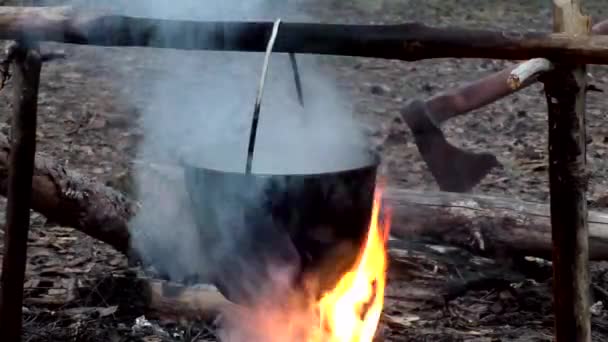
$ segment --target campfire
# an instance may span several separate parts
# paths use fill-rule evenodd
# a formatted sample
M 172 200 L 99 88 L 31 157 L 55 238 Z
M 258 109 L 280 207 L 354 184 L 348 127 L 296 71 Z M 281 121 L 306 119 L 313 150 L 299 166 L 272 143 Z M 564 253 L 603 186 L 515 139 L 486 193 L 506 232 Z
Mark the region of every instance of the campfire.
M 273 46 L 282 21 L 278 18 L 273 25 L 265 56 L 247 136 L 240 137 L 241 129 L 225 140 L 215 132 L 208 134 L 196 133 L 197 137 L 217 135 L 214 139 L 184 143 L 199 148 L 179 152 L 192 221 L 195 234 L 191 235 L 201 248 L 197 254 L 201 264 L 194 272 L 203 274 L 227 300 L 239 305 L 239 309 L 226 317 L 222 341 L 241 342 L 371 342 L 375 335 L 383 305 L 386 267 L 385 244 L 389 227 L 387 222 L 381 221 L 381 189 L 376 180 L 380 157 L 350 112 L 349 106 L 326 94 L 334 89 L 329 82 L 326 92 L 318 93 L 323 81 L 315 82 L 304 100 L 297 63 L 294 54 L 289 58 L 299 102 L 273 101 L 261 111 L 266 77 Z M 285 87 L 276 83 L 268 89 L 275 94 L 282 92 Z M 211 113 L 225 113 L 223 108 L 213 107 Z M 260 123 L 264 126 L 260 136 L 257 129 Z
M 250 310 L 246 309 L 242 312 L 232 313 L 236 316 L 227 318 L 230 322 L 224 332 L 223 341 L 235 342 L 252 341 L 287 342 L 371 342 L 376 334 L 383 306 L 387 264 L 386 243 L 390 227 L 390 213 L 383 209 L 381 201 L 382 190 L 379 186 L 375 192 L 372 213 L 366 238 L 361 248 L 356 261 L 351 269 L 342 275 L 334 288 L 322 294 L 319 300 L 315 293 L 315 281 L 311 280 L 308 287 L 290 293 L 286 301 L 269 299 Z

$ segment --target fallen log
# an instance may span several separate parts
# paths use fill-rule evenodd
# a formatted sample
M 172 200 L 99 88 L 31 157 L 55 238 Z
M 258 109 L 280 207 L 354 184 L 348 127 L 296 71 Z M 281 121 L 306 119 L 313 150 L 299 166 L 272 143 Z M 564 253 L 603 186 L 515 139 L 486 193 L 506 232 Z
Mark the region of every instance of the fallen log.
M 434 241 L 466 248 L 479 254 L 489 256 L 503 256 L 514 255 L 538 257 L 551 260 L 552 246 L 549 204 L 534 203 L 505 198 L 469 194 L 438 192 L 417 192 L 401 189 L 387 189 L 384 200 L 393 208 L 391 233 L 394 237 L 402 239 L 413 239 L 426 238 Z M 608 256 L 608 214 L 595 211 L 589 211 L 589 242 L 590 258 L 596 260 L 606 260 Z
M 440 28 L 414 23 L 395 25 L 352 25 L 284 22 L 281 26 L 274 48 L 274 52 L 338 55 L 405 60 L 412 61 L 424 59 L 452 57 L 459 58 L 485 58 L 519 60 L 546 57 L 556 62 L 565 61 L 589 64 L 608 64 L 608 37 L 599 36 L 579 38 L 562 34 L 533 32 L 512 32 L 466 29 L 454 27 Z M 139 46 L 193 50 L 214 50 L 263 52 L 272 31 L 273 22 L 208 22 L 177 20 L 166 20 L 82 12 L 70 7 L 0 7 L 0 39 L 7 40 L 24 39 L 107 46 Z
M 75 228 L 92 237 L 108 244 L 117 250 L 125 254 L 129 254 L 130 238 L 128 226 L 129 219 L 135 214 L 136 204 L 117 191 L 91 179 L 69 170 L 48 158 L 37 153 L 32 184 L 32 209 L 43 215 L 50 221 L 59 225 Z M 0 134 L 0 194 L 6 197 L 8 186 L 8 175 L 10 155 L 10 146 L 6 137 Z
M 549 206 L 543 203 L 533 203 L 504 198 L 480 195 L 440 192 L 432 193 L 390 188 L 385 191 L 385 199 L 392 208 L 393 222 L 391 231 L 395 238 L 410 239 L 427 239 L 466 248 L 483 255 L 492 256 L 506 254 L 533 256 L 551 259 L 551 234 Z M 138 208 L 137 203 L 104 184 L 78 174 L 38 154 L 34 172 L 32 209 L 40 213 L 56 224 L 71 227 L 105 243 L 125 254 L 130 254 L 130 237 L 128 224 Z M 590 257 L 595 260 L 608 260 L 608 214 L 595 211 L 589 211 Z M 6 137 L 0 135 L 0 195 L 6 196 L 10 149 Z

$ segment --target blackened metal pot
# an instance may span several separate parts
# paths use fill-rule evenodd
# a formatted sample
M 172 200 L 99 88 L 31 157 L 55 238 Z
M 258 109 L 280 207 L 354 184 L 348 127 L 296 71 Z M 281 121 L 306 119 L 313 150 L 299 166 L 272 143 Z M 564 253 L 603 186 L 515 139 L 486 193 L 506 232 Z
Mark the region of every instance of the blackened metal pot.
M 311 174 L 263 174 L 230 172 L 185 164 L 185 179 L 196 223 L 199 228 L 203 246 L 210 246 L 203 253 L 214 266 L 212 281 L 227 298 L 238 303 L 250 303 L 258 297 L 271 276 L 268 263 L 297 267 L 298 281 L 305 275 L 315 274 L 320 282 L 320 292 L 332 288 L 336 282 L 354 263 L 367 234 L 373 205 L 373 201 L 379 157 L 371 153 L 365 164 L 345 170 Z

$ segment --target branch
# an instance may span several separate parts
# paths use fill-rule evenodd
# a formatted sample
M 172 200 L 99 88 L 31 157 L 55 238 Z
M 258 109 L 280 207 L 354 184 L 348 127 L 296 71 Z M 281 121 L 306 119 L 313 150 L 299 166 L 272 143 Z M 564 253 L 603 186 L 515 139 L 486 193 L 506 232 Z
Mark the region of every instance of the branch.
M 575 38 L 562 34 L 531 32 L 511 32 L 431 27 L 416 23 L 397 25 L 356 25 L 301 23 L 283 23 L 273 51 L 282 52 L 338 55 L 394 59 L 410 61 L 433 58 L 486 58 L 516 60 L 549 57 L 553 60 L 592 64 L 608 64 L 608 37 Z M 263 52 L 272 31 L 273 22 L 208 22 L 165 20 L 79 12 L 69 7 L 0 7 L 0 39 L 8 40 L 25 39 L 108 46 L 142 46 L 194 50 L 215 50 Z

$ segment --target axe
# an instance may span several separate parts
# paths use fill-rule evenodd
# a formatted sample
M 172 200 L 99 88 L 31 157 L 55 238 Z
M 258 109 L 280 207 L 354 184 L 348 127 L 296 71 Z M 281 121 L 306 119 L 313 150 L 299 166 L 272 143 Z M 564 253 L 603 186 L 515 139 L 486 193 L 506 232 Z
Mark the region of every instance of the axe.
M 426 101 L 416 99 L 410 101 L 401 112 L 402 117 L 412 131 L 416 145 L 429 170 L 442 191 L 455 192 L 467 192 L 479 183 L 493 168 L 501 165 L 492 153 L 475 153 L 463 150 L 452 145 L 447 141 L 439 126 L 429 113 Z

